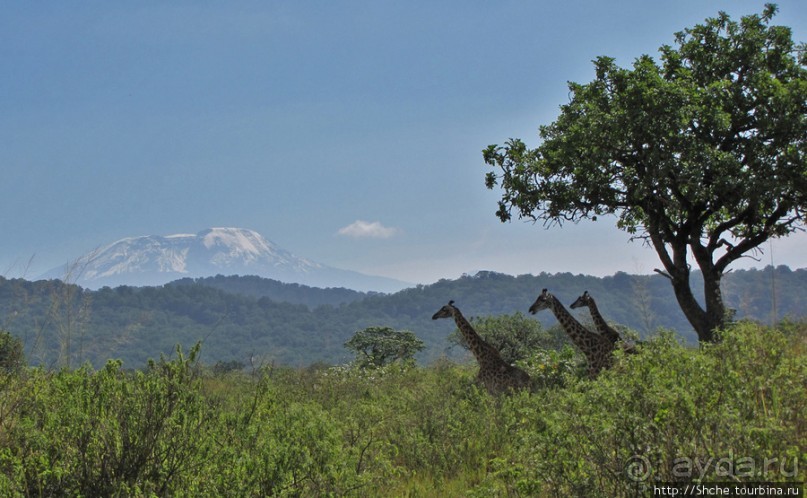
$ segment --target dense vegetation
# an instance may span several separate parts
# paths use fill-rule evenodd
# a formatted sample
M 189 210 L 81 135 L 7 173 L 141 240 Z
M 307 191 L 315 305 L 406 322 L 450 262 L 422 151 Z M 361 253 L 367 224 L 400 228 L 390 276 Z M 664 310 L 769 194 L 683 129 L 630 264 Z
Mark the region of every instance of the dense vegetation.
M 446 340 L 455 327 L 447 322 L 431 321 L 431 314 L 452 299 L 467 317 L 509 316 L 525 312 L 542 288 L 547 287 L 568 306 L 586 289 L 593 295 L 606 319 L 645 336 L 661 326 L 676 331 L 692 343 L 696 338 L 676 303 L 667 280 L 658 275 L 639 276 L 622 273 L 602 278 L 567 273 L 514 276 L 485 272 L 413 288 L 390 295 L 362 294 L 342 289 L 317 289 L 248 277 L 225 277 L 146 288 L 122 287 L 90 291 L 56 281 L 0 280 L 0 326 L 22 340 L 28 362 L 48 367 L 77 366 L 89 360 L 95 368 L 102 368 L 108 358 L 122 359 L 125 368 L 137 368 L 161 354 L 171 354 L 176 344 L 203 342 L 202 359 L 205 363 L 239 362 L 245 365 L 267 363 L 303 366 L 321 361 L 333 364 L 350 361 L 351 354 L 342 346 L 356 331 L 375 326 L 412 331 L 427 347 L 416 357 L 425 364 L 445 355 L 458 359 L 465 351 Z M 736 317 L 771 323 L 782 317 L 801 318 L 807 313 L 807 269 L 794 270 L 781 266 L 775 269 L 736 271 L 726 276 L 723 283 L 726 303 L 736 310 Z M 548 327 L 556 323 L 549 312 L 528 317 Z M 581 321 L 589 320 L 586 310 L 577 310 Z
M 619 355 L 616 366 L 593 381 L 585 378 L 569 351 L 537 350 L 521 365 L 533 375 L 534 389 L 495 399 L 473 384 L 475 368 L 441 360 L 425 368 L 397 362 L 381 368 L 338 367 L 314 368 L 264 367 L 245 372 L 216 372 L 200 364 L 198 348 L 150 363 L 141 371 L 125 371 L 117 360 L 96 371 L 87 366 L 72 370 L 23 369 L 0 372 L 0 495 L 5 496 L 459 496 L 643 496 L 654 483 L 700 478 L 706 481 L 806 481 L 807 465 L 807 325 L 786 322 L 775 329 L 741 322 L 721 334 L 721 343 L 698 347 L 685 347 L 669 332 L 654 334 L 638 355 Z
M 192 279 L 188 278 L 174 281 L 170 285 L 187 285 L 191 286 L 200 284 L 209 287 L 215 288 L 226 292 L 259 298 L 266 297 L 274 301 L 295 304 L 303 304 L 312 308 L 324 305 L 336 306 L 360 300 L 371 294 L 344 288 L 318 288 L 292 283 L 284 283 L 276 280 L 254 276 L 228 276 L 218 275 L 214 277 Z

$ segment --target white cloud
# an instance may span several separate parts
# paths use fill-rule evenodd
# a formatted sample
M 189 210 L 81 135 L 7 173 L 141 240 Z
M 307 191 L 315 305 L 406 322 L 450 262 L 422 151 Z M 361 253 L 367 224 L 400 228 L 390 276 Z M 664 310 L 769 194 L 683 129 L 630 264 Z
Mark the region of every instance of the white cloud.
M 381 238 L 385 239 L 396 235 L 399 231 L 398 229 L 384 226 L 379 221 L 369 222 L 361 220 L 356 220 L 356 221 L 338 230 L 339 235 L 347 236 L 357 238 Z

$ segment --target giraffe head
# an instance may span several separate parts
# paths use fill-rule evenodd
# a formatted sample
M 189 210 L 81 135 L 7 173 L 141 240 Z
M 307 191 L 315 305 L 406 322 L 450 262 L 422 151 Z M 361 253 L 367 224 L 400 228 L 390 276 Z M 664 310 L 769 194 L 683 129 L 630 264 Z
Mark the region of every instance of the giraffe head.
M 591 297 L 586 290 L 582 295 L 578 297 L 576 301 L 570 305 L 570 308 L 575 309 L 577 308 L 589 306 L 591 302 Z
M 529 311 L 532 315 L 542 310 L 551 308 L 551 302 L 554 296 L 547 291 L 547 289 L 543 289 L 541 294 L 538 297 L 534 303 L 530 306 Z
M 453 306 L 454 302 L 452 299 L 448 304 L 444 306 L 434 314 L 432 318 L 433 320 L 445 318 L 453 318 L 456 308 Z

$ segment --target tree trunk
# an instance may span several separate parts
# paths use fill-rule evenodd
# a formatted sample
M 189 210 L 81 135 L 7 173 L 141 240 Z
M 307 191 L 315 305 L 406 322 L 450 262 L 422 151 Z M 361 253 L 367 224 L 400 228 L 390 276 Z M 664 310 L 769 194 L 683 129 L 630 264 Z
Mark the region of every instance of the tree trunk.
M 696 261 L 702 273 L 703 279 L 705 303 L 706 307 L 704 314 L 709 330 L 703 334 L 698 330 L 700 340 L 712 342 L 715 340 L 714 331 L 725 326 L 726 318 L 726 311 L 722 296 L 721 286 L 722 272 L 713 262 L 713 251 L 701 244 L 697 237 L 693 237 L 690 241 L 690 246 Z
M 687 262 L 687 244 L 680 239 L 669 245 L 672 250 L 672 258 L 667 250 L 667 246 L 658 235 L 651 232 L 651 240 L 666 270 L 665 274 L 671 281 L 677 301 L 685 316 L 696 332 L 700 342 L 714 342 L 715 338 L 714 331 L 725 326 L 725 311 L 720 284 L 722 273 L 709 263 L 697 257 L 703 276 L 706 310 L 699 304 L 692 291 L 691 287 L 689 266 Z
M 688 278 L 683 281 L 675 278 L 671 279 L 676 298 L 684 314 L 698 335 L 699 341 L 704 342 L 715 342 L 715 330 L 722 328 L 725 323 L 725 314 L 719 284 L 719 278 L 715 280 L 714 275 L 710 276 L 704 275 L 704 289 L 706 294 L 707 306 L 706 310 L 698 303 L 692 292 Z

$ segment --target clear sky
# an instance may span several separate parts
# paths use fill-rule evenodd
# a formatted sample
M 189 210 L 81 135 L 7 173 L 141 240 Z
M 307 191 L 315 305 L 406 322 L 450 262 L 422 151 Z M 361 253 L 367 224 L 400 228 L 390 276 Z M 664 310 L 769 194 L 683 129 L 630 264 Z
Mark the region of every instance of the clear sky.
M 594 78 L 591 61 L 598 55 L 613 56 L 624 67 L 641 54 L 657 55 L 658 46 L 674 43 L 674 33 L 725 10 L 734 18 L 762 11 L 763 2 L 686 0 L 556 1 L 232 1 L 52 2 L 0 1 L 0 235 L 0 275 L 32 277 L 122 237 L 197 232 L 209 227 L 228 226 L 253 229 L 294 254 L 333 266 L 425 284 L 485 269 L 513 274 L 557 272 L 609 275 L 619 271 L 647 273 L 659 266 L 653 250 L 629 241 L 611 219 L 549 229 L 518 221 L 502 225 L 494 215 L 499 194 L 485 189 L 481 149 L 515 136 L 537 146 L 537 126 L 552 122 L 568 98 L 567 81 L 587 82 Z M 771 263 L 807 268 L 807 235 L 767 243 L 759 261 L 746 260 L 741 266 L 761 267 Z M 807 41 L 807 1 L 781 1 L 774 23 L 792 26 L 796 42 Z

